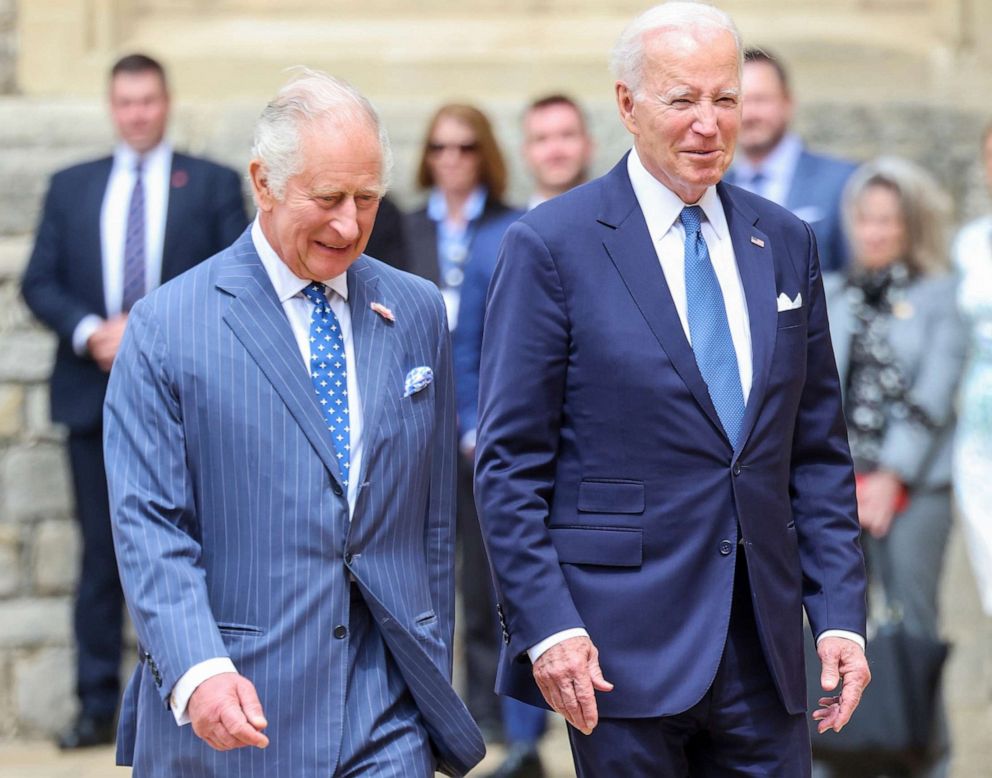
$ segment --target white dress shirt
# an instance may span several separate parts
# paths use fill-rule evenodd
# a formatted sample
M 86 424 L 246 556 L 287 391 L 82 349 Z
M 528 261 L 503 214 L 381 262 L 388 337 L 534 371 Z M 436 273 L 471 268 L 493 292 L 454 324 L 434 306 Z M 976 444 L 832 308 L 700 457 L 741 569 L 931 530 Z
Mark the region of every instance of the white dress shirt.
M 786 133 L 777 145 L 759 165 L 753 165 L 742 154 L 734 164 L 734 183 L 777 204 L 785 206 L 792 184 L 798 162 L 803 150 L 803 145 L 799 136 L 793 133 Z M 754 177 L 759 171 L 764 180 L 756 187 L 753 182 Z
M 350 450 L 351 474 L 347 496 L 350 516 L 353 512 L 359 484 L 363 451 L 363 418 L 351 322 L 346 273 L 325 281 L 328 302 L 338 320 L 344 341 L 347 364 L 347 386 L 349 398 Z M 308 372 L 310 363 L 310 320 L 314 305 L 302 293 L 311 280 L 298 278 L 279 257 L 268 242 L 256 217 L 251 234 L 254 246 L 287 316 L 299 349 L 303 363 Z M 187 707 L 190 698 L 197 687 L 211 677 L 227 672 L 237 672 L 233 663 L 228 657 L 218 657 L 193 665 L 177 682 L 170 696 L 170 704 L 178 725 L 190 723 Z
M 687 313 L 684 256 L 685 231 L 679 217 L 686 203 L 649 173 L 639 158 L 636 149 L 632 149 L 627 160 L 628 173 L 634 193 L 642 212 L 686 337 L 691 342 Z M 708 187 L 695 205 L 700 206 L 705 216 L 701 228 L 722 293 L 737 359 L 744 401 L 748 400 L 752 383 L 753 367 L 749 319 L 746 301 L 726 218 L 716 187 Z M 589 635 L 583 628 L 572 628 L 552 635 L 527 650 L 532 663 L 543 653 L 558 643 L 572 637 Z M 817 637 L 817 642 L 828 636 L 841 636 L 855 641 L 864 649 L 864 640 L 860 635 L 838 630 L 826 630 Z
M 126 144 L 120 143 L 115 147 L 112 166 L 101 208 L 100 223 L 102 274 L 106 312 L 108 319 L 121 313 L 123 296 L 125 243 L 130 202 L 135 183 L 138 153 Z M 142 176 L 144 199 L 146 293 L 160 285 L 173 152 L 169 144 L 164 141 L 142 156 Z M 87 352 L 87 340 L 104 321 L 99 315 L 92 314 L 83 318 L 74 330 L 72 341 L 74 352 L 81 357 Z

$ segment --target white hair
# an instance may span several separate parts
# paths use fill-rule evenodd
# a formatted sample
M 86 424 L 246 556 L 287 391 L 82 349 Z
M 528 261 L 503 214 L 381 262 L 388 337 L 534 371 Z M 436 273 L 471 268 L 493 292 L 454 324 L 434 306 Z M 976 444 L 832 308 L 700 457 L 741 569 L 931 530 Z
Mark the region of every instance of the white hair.
M 340 126 L 364 124 L 377 133 L 381 151 L 380 191 L 383 195 L 388 187 L 392 164 L 392 152 L 385 128 L 372 104 L 352 86 L 346 82 L 322 72 L 303 67 L 293 68 L 294 75 L 277 93 L 264 109 L 255 125 L 252 156 L 264 165 L 269 188 L 277 200 L 283 198 L 288 180 L 302 169 L 301 131 L 318 121 L 329 119 Z
M 621 34 L 612 51 L 610 66 L 615 78 L 626 84 L 635 95 L 640 92 L 644 72 L 644 40 L 647 33 L 665 29 L 684 30 L 705 29 L 727 31 L 733 36 L 738 51 L 738 69 L 743 65 L 743 42 L 736 25 L 728 14 L 706 3 L 689 0 L 673 0 L 652 7 L 631 21 Z

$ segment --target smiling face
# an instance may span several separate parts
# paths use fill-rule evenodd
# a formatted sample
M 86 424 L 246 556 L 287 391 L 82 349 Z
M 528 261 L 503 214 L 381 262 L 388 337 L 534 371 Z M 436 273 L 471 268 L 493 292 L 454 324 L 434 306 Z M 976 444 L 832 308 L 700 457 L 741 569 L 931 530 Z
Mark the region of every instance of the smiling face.
M 898 194 L 891 187 L 881 184 L 867 186 L 855 204 L 853 226 L 853 240 L 857 261 L 864 267 L 874 270 L 885 268 L 904 258 L 908 247 L 906 223 Z
M 635 138 L 635 147 L 644 166 L 653 176 L 687 203 L 696 203 L 707 188 L 719 182 L 732 160 L 741 118 L 738 52 L 734 37 L 728 31 L 701 28 L 688 30 L 664 29 L 645 36 L 642 85 L 636 96 L 623 81 L 616 84 L 617 99 L 622 121 Z
M 263 232 L 276 253 L 296 276 L 316 281 L 325 281 L 343 273 L 365 249 L 370 236 L 381 196 L 382 155 L 376 131 L 370 126 L 362 125 L 345 127 L 331 121 L 321 121 L 301 131 L 302 169 L 288 180 L 283 196 L 279 199 L 270 189 L 264 164 L 254 159 L 249 168 Z
M 785 135 L 793 115 L 792 101 L 774 65 L 764 61 L 753 61 L 745 64 L 743 70 L 743 107 L 740 145 L 746 155 L 756 161 L 760 161 L 773 151 Z

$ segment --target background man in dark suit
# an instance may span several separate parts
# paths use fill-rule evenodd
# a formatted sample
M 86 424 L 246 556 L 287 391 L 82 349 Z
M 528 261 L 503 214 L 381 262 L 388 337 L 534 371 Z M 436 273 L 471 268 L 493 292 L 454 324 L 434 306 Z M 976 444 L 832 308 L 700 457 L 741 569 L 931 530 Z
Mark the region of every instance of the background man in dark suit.
M 839 730 L 850 717 L 870 676 L 864 655 L 865 585 L 853 476 L 813 234 L 807 225 L 780 207 L 720 181 L 733 156 L 740 119 L 741 38 L 729 16 L 703 3 L 670 2 L 643 13 L 622 33 L 613 54 L 618 109 L 635 147 L 609 174 L 535 208 L 507 230 L 491 289 L 482 349 L 476 496 L 494 569 L 504 630 L 498 689 L 520 699 L 549 706 L 565 715 L 579 776 L 810 776 L 810 751 L 803 654 L 803 608 L 817 638 L 825 690 L 845 680 L 840 696 L 822 698 L 818 728 Z
M 122 58 L 112 67 L 109 92 L 111 116 L 119 141 L 112 156 L 74 166 L 52 176 L 32 254 L 23 281 L 23 296 L 34 314 L 59 335 L 58 351 L 51 381 L 51 418 L 69 427 L 68 445 L 83 552 L 74 618 L 77 647 L 77 691 L 81 710 L 74 724 L 58 738 L 63 749 L 113 742 L 112 724 L 118 702 L 123 602 L 112 543 L 102 445 L 102 412 L 108 377 L 133 303 L 145 293 L 228 245 L 247 225 L 239 176 L 231 169 L 174 151 L 164 138 L 170 102 L 163 66 L 147 56 L 135 54 Z
M 805 148 L 800 138 L 789 129 L 793 117 L 794 103 L 787 72 L 780 60 L 760 49 L 745 50 L 742 83 L 744 99 L 740 135 L 740 153 L 726 180 L 787 208 L 811 226 L 816 237 L 820 263 L 823 273 L 845 269 L 849 260 L 849 246 L 844 233 L 841 212 L 841 198 L 845 184 L 856 166 L 851 162 L 811 152 Z

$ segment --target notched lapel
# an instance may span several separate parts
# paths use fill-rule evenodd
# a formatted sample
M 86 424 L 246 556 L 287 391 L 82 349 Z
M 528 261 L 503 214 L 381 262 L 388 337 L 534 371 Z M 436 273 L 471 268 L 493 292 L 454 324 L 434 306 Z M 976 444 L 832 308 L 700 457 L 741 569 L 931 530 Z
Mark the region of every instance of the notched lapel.
M 724 436 L 723 429 L 683 328 L 645 221 L 626 174 L 626 157 L 609 176 L 617 177 L 622 164 L 622 181 L 614 180 L 612 189 L 607 193 L 611 201 L 599 221 L 607 227 L 613 226 L 602 242 L 641 314 L 683 381 L 717 430 Z
M 250 232 L 246 232 L 235 245 L 218 273 L 217 287 L 234 296 L 223 318 L 276 391 L 335 481 L 341 484 L 342 479 L 330 437 L 323 422 L 306 366 L 302 363 L 298 346 L 289 323 L 267 275 L 251 243 Z
M 349 298 L 357 373 L 361 395 L 364 445 L 364 451 L 360 484 L 366 481 L 367 466 L 378 443 L 380 427 L 379 421 L 386 399 L 386 393 L 396 361 L 394 356 L 396 328 L 402 325 L 403 311 L 396 300 L 389 299 L 372 264 L 362 255 L 348 270 Z M 371 308 L 372 303 L 377 303 L 391 311 L 397 321 L 389 321 Z
M 774 244 L 758 226 L 759 219 L 756 213 L 742 203 L 738 203 L 722 183 L 718 189 L 723 205 L 746 300 L 751 336 L 752 360 L 752 384 L 747 403 L 738 448 L 742 447 L 755 423 L 765 392 L 771 357 L 774 351 L 777 328 L 777 295 L 774 268 Z

